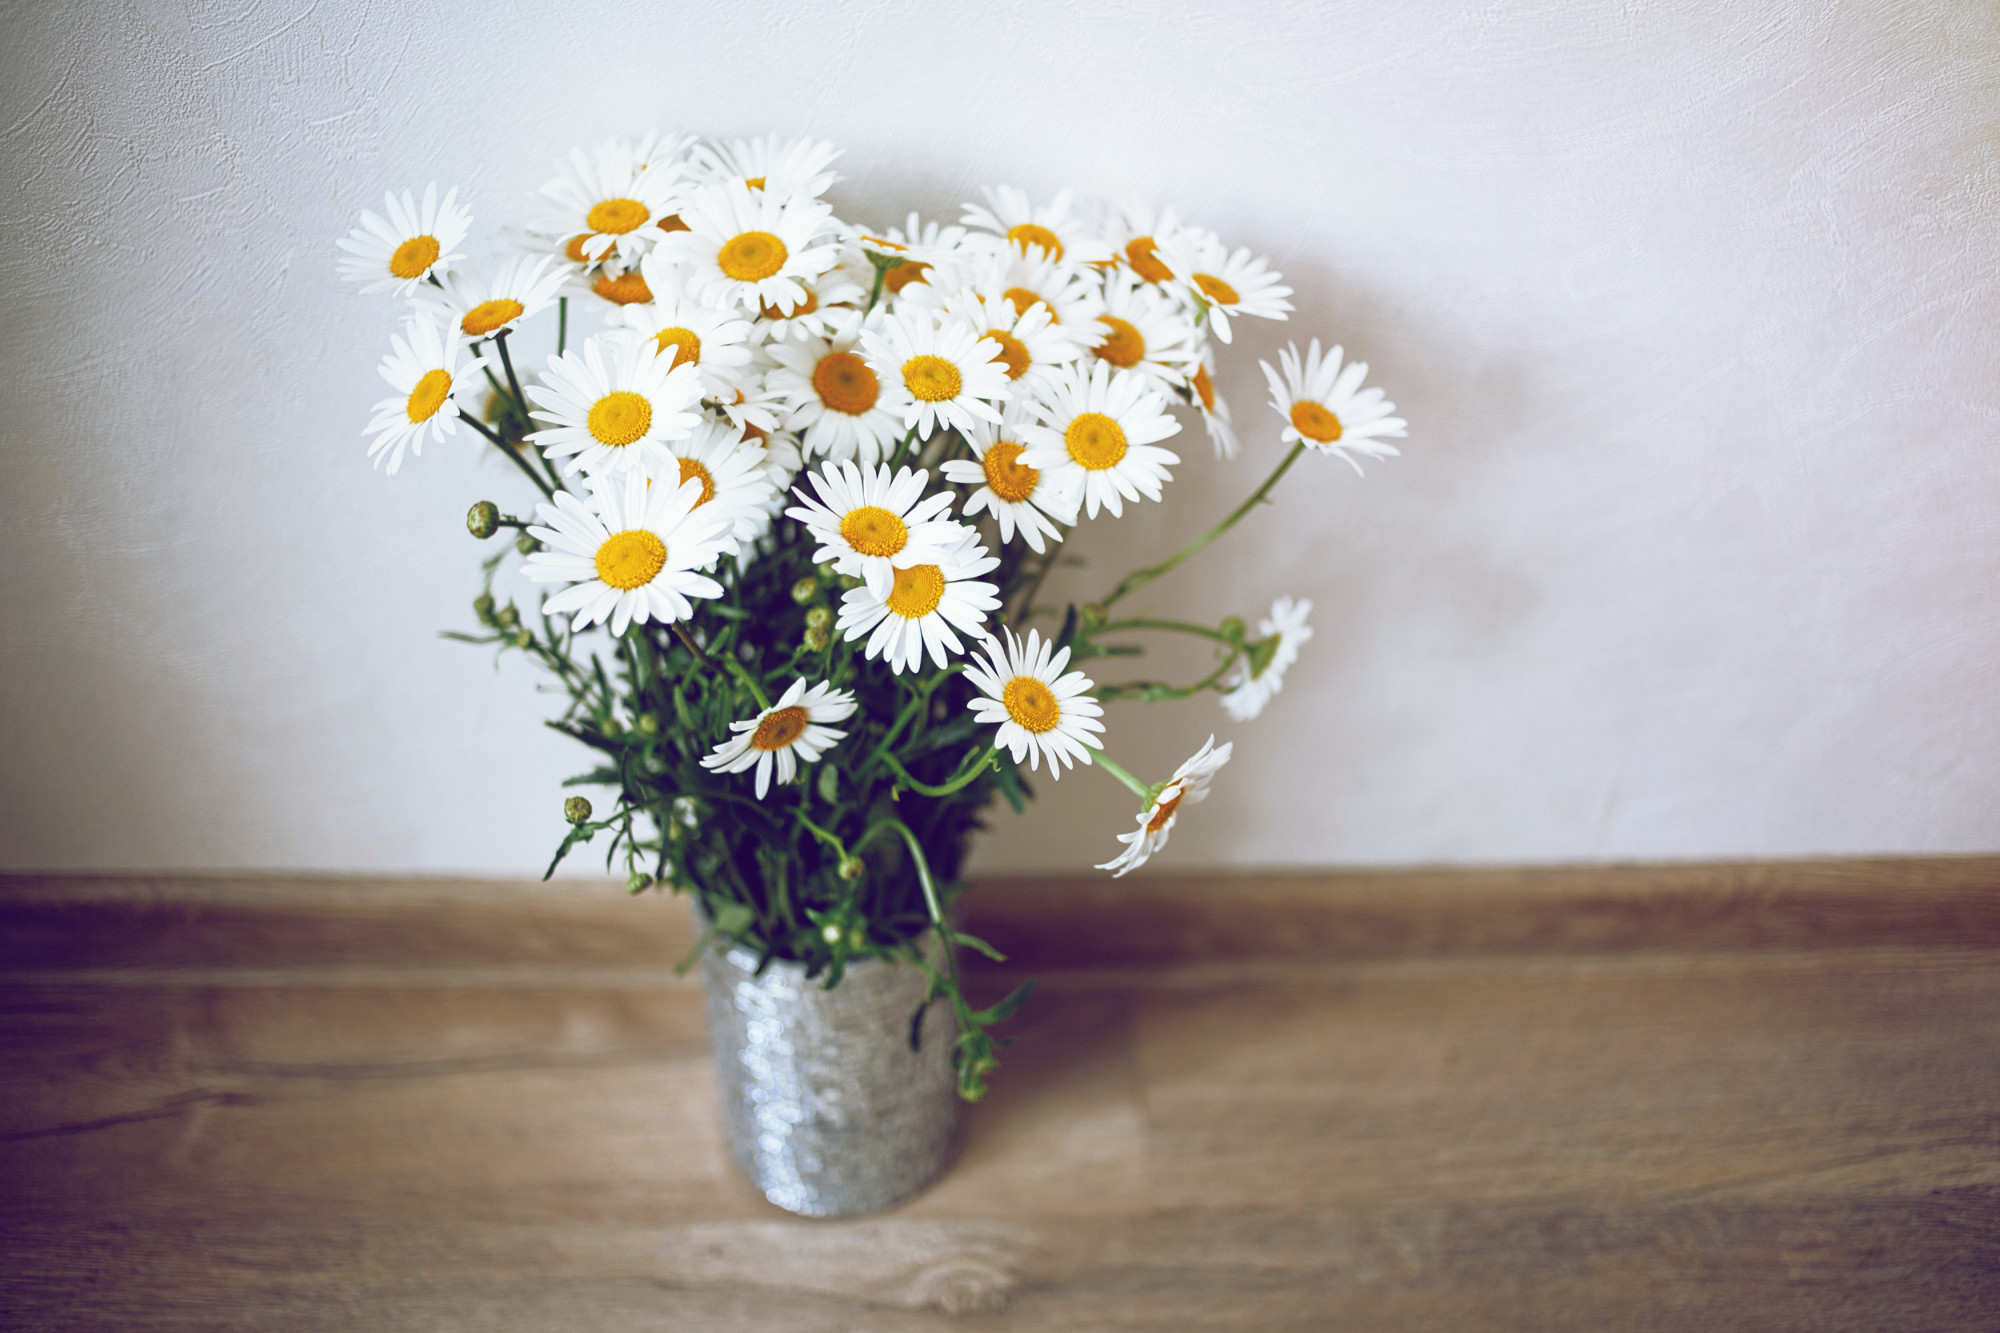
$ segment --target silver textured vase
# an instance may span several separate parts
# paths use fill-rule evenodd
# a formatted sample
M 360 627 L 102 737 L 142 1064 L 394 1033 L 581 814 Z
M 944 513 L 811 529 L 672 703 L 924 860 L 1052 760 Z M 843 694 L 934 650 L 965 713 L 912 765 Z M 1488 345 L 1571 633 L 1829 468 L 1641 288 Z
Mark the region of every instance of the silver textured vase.
M 949 1051 L 958 1029 L 949 1003 L 932 1003 L 924 1012 L 917 1050 L 910 1048 L 911 1021 L 927 992 L 929 979 L 917 965 L 868 959 L 851 965 L 833 990 L 805 977 L 803 965 L 776 961 L 759 977 L 755 952 L 740 947 L 704 949 L 702 965 L 724 1131 L 733 1157 L 750 1180 L 775 1204 L 800 1215 L 831 1218 L 880 1210 L 920 1190 L 944 1170 L 952 1149 L 958 1109 Z

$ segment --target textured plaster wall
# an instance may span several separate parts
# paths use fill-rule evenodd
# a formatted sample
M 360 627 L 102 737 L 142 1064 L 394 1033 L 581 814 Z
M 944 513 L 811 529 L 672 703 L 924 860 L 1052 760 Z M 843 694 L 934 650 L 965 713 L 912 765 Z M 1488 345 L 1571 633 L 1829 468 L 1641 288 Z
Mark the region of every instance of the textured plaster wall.
M 1255 612 L 1281 591 L 1314 599 L 1319 636 L 1264 719 L 1234 726 L 1212 702 L 1112 713 L 1112 738 L 1133 767 L 1160 773 L 1215 729 L 1240 756 L 1158 865 L 1301 864 L 1949 851 L 2000 847 L 2000 242 L 2000 11 L 1989 4 L 1264 3 L 1185 7 L 1108 3 L 386 5 L 240 0 L 231 4 L 26 4 L 0 10 L 0 683 L 0 856 L 9 866 L 536 870 L 560 829 L 557 783 L 581 756 L 547 731 L 531 678 L 435 635 L 465 622 L 479 551 L 459 527 L 470 499 L 519 497 L 500 463 L 443 448 L 390 479 L 368 470 L 360 441 L 393 311 L 338 284 L 331 241 L 388 187 L 459 182 L 484 225 L 525 221 L 533 192 L 568 145 L 653 126 L 816 133 L 845 143 L 843 211 L 882 219 L 947 210 L 983 181 L 1153 197 L 1271 256 L 1298 290 L 1295 322 L 1250 328 L 1220 381 L 1252 441 L 1243 464 L 1216 466 L 1196 436 L 1166 504 L 1085 538 L 1088 588 L 1223 512 L 1276 452 L 1254 362 L 1290 335 L 1324 334 L 1364 354 L 1412 423 L 1406 456 L 1359 477 L 1335 462 L 1304 465 L 1265 517 L 1149 598 L 1159 613 Z M 1101 774 L 1074 773 L 1024 821 L 1002 819 L 981 864 L 1070 868 L 1115 852 L 1128 798 Z

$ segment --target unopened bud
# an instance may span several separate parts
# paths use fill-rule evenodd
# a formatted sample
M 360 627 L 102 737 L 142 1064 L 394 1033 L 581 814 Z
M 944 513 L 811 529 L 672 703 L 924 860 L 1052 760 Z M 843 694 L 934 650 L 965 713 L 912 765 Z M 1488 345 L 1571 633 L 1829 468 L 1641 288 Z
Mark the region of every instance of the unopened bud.
M 565 800 L 563 810 L 566 820 L 573 825 L 580 826 L 589 821 L 593 811 L 592 803 L 584 796 L 573 796 Z
M 819 597 L 820 589 L 817 579 L 808 577 L 797 580 L 791 589 L 791 597 L 797 603 L 803 605 L 811 603 Z
M 604 719 L 600 728 L 603 735 L 610 738 L 616 738 L 622 735 L 624 731 L 623 725 L 617 717 L 611 716 Z
M 494 615 L 495 600 L 490 593 L 482 593 L 473 600 L 473 607 L 476 617 L 483 623 L 492 623 Z
M 519 613 L 517 607 L 511 602 L 498 611 L 496 618 L 500 625 L 511 628 L 519 623 Z
M 1246 625 L 1242 618 L 1237 616 L 1231 616 L 1224 619 L 1219 626 L 1220 631 L 1232 642 L 1241 642 L 1247 631 Z
M 827 630 L 822 626 L 808 626 L 802 638 L 803 645 L 806 650 L 816 652 L 825 650 L 830 645 L 830 636 Z
M 842 859 L 839 864 L 838 871 L 840 878 L 846 881 L 853 882 L 858 881 L 865 875 L 865 864 L 859 857 L 849 856 Z
M 658 716 L 650 712 L 645 712 L 639 714 L 634 720 L 634 728 L 641 736 L 650 737 L 657 735 L 659 728 L 659 721 Z
M 822 605 L 813 607 L 806 613 L 805 622 L 808 628 L 824 630 L 832 624 L 833 614 L 829 607 Z
M 467 530 L 476 538 L 483 540 L 492 537 L 498 530 L 499 510 L 492 501 L 480 501 L 471 506 L 466 519 Z
M 541 543 L 524 530 L 516 539 L 516 548 L 522 555 L 531 555 L 541 549 Z
M 651 877 L 642 872 L 635 871 L 629 875 L 627 885 L 628 892 L 635 895 L 644 891 L 653 884 Z
M 531 645 L 533 641 L 532 633 L 525 627 L 520 627 L 513 633 L 512 642 L 516 647 L 525 649 Z

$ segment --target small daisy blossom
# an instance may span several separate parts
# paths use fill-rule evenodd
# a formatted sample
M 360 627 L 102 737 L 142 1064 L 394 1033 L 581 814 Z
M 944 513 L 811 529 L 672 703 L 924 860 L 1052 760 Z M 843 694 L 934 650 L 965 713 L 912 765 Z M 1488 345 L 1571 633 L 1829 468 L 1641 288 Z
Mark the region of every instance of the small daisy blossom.
M 684 274 L 655 253 L 641 261 L 640 272 L 652 297 L 652 301 L 624 306 L 618 317 L 637 335 L 652 342 L 656 355 L 670 358 L 670 368 L 691 364 L 697 366 L 704 397 L 731 398 L 742 385 L 760 339 L 754 326 L 736 310 L 715 308 L 697 299 L 688 288 Z
M 1206 310 L 1206 319 L 1222 343 L 1232 342 L 1230 317 L 1240 314 L 1284 321 L 1293 308 L 1288 298 L 1292 291 L 1262 259 L 1254 258 L 1246 247 L 1231 251 L 1211 233 L 1185 230 L 1160 243 L 1158 256 L 1174 274 L 1187 298 Z
M 392 350 L 378 370 L 397 395 L 377 402 L 374 417 L 363 432 L 374 437 L 368 448 L 369 458 L 378 465 L 386 459 L 388 474 L 398 471 L 406 447 L 416 456 L 427 438 L 457 434 L 460 402 L 469 398 L 485 363 L 477 358 L 465 359 L 466 346 L 460 333 L 420 314 L 407 319 L 402 335 L 392 337 Z
M 426 188 L 420 208 L 407 190 L 399 197 L 390 192 L 385 198 L 387 220 L 366 209 L 360 215 L 361 226 L 336 243 L 347 255 L 339 263 L 341 277 L 361 283 L 364 295 L 391 290 L 403 295 L 432 274 L 441 276 L 463 255 L 454 251 L 470 230 L 471 214 L 457 204 L 455 186 L 439 202 L 434 182 Z
M 1000 606 L 997 586 L 978 577 L 998 567 L 999 561 L 985 552 L 972 528 L 962 527 L 960 544 L 937 563 L 898 568 L 888 597 L 878 597 L 865 585 L 846 592 L 835 629 L 849 642 L 866 635 L 865 657 L 882 657 L 896 674 L 920 669 L 926 649 L 940 670 L 948 665 L 948 654 L 965 651 L 954 629 L 982 639 L 987 614 Z
M 971 238 L 1026 251 L 1036 248 L 1049 258 L 1081 264 L 1111 259 L 1112 251 L 1073 203 L 1073 191 L 1061 190 L 1049 204 L 1035 208 L 1024 191 L 1008 186 L 984 188 L 987 205 L 967 204 L 961 220 L 966 227 L 978 229 Z
M 1212 348 L 1204 345 L 1200 361 L 1188 379 L 1187 388 L 1191 403 L 1199 412 L 1219 459 L 1230 460 L 1236 457 L 1241 445 L 1233 424 L 1231 409 L 1214 387 L 1213 379 L 1214 369 Z
M 1322 453 L 1342 456 L 1359 470 L 1354 454 L 1376 457 L 1396 456 L 1399 451 L 1385 440 L 1406 435 L 1406 421 L 1393 415 L 1396 405 L 1387 401 L 1381 388 L 1360 389 L 1368 368 L 1365 362 L 1351 362 L 1342 367 L 1343 349 L 1337 344 L 1323 357 L 1318 339 L 1313 340 L 1302 362 L 1294 343 L 1279 351 L 1282 374 L 1263 361 L 1259 363 L 1270 387 L 1272 405 L 1287 422 L 1282 440 L 1302 443 Z
M 730 516 L 697 508 L 703 489 L 694 479 L 670 489 L 667 485 L 650 486 L 645 474 L 634 469 L 621 475 L 592 478 L 590 504 L 565 489 L 536 508 L 537 523 L 526 530 L 548 548 L 529 555 L 521 571 L 531 582 L 572 584 L 544 601 L 544 614 L 576 612 L 571 627 L 577 631 L 608 620 L 612 635 L 622 635 L 631 623 L 683 621 L 694 613 L 689 599 L 722 596 L 723 586 L 700 572 L 733 546 Z
M 1041 640 L 1038 630 L 1031 630 L 1025 644 L 1008 629 L 1001 640 L 989 638 L 983 646 L 983 660 L 976 649 L 964 674 L 982 694 L 968 703 L 979 723 L 998 723 L 994 744 L 1006 747 L 1016 765 L 1025 757 L 1034 771 L 1044 755 L 1049 759 L 1052 779 L 1058 779 L 1065 764 L 1092 762 L 1089 749 L 1103 747 L 1093 732 L 1103 732 L 1101 705 L 1089 692 L 1095 684 L 1079 670 L 1065 674 L 1071 651 Z
M 657 355 L 653 343 L 624 332 L 587 338 L 581 351 L 551 355 L 541 383 L 525 386 L 536 407 L 530 415 L 549 426 L 528 436 L 551 458 L 569 458 L 565 473 L 627 471 L 657 473 L 665 468 L 672 443 L 685 438 L 699 419 L 694 409 L 701 392 L 697 369 Z
M 771 345 L 768 354 L 775 364 L 766 378 L 767 386 L 783 395 L 786 407 L 785 428 L 800 433 L 806 452 L 836 460 L 855 458 L 868 467 L 885 455 L 903 433 L 902 416 L 907 397 L 899 377 L 885 378 L 860 352 L 860 323 L 852 320 L 829 339 L 809 339 Z
M 799 194 L 816 199 L 840 178 L 827 168 L 844 151 L 825 141 L 803 138 L 788 141 L 772 135 L 753 139 L 698 145 L 689 156 L 694 170 L 708 182 L 739 182 L 751 189 L 782 196 Z
M 965 436 L 975 460 L 954 459 L 943 462 L 940 469 L 946 481 L 979 487 L 966 498 L 963 513 L 969 518 L 985 510 L 994 513 L 1002 542 L 1013 541 L 1017 528 L 1023 541 L 1037 554 L 1044 552 L 1044 538 L 1062 541 L 1062 525 L 1073 525 L 1077 518 L 1074 496 L 1064 496 L 1040 471 L 1019 462 L 1025 446 L 1020 441 L 1020 428 L 1010 418 L 1000 426 L 982 422 Z
M 1096 357 L 1120 369 L 1142 375 L 1164 390 L 1185 384 L 1199 361 L 1193 329 L 1182 308 L 1155 288 L 1115 274 L 1105 279 L 1102 311 L 1097 317 L 1104 337 L 1092 350 Z
M 1107 222 L 1108 239 L 1116 251 L 1119 265 L 1141 281 L 1155 286 L 1173 280 L 1172 271 L 1158 258 L 1157 251 L 1160 242 L 1173 236 L 1181 228 L 1175 212 L 1171 207 L 1157 212 L 1143 202 L 1133 201 L 1120 208 Z
M 907 394 L 902 423 L 927 441 L 935 428 L 968 430 L 976 420 L 1000 421 L 998 404 L 1007 400 L 1009 383 L 999 344 L 955 320 L 941 325 L 930 313 L 919 309 L 905 309 L 889 312 L 879 325 L 863 324 L 861 334 L 864 357 L 877 366 L 892 367 Z
M 791 338 L 803 339 L 829 336 L 858 312 L 858 308 L 866 303 L 868 288 L 855 276 L 836 265 L 804 287 L 804 300 L 790 305 L 781 303 L 761 305 L 758 313 L 769 338 L 775 342 Z
M 1098 361 L 1086 377 L 1072 369 L 1041 405 L 1042 424 L 1023 426 L 1026 449 L 1018 461 L 1047 474 L 1049 483 L 1069 502 L 1081 501 L 1093 519 L 1101 507 L 1120 517 L 1124 499 L 1159 499 L 1170 466 L 1181 462 L 1178 455 L 1153 443 L 1179 432 L 1181 425 L 1163 412 L 1167 400 L 1142 378 Z
M 666 234 L 661 223 L 671 219 L 689 191 L 682 166 L 672 159 L 672 146 L 648 142 L 637 145 L 620 142 L 605 145 L 593 153 L 573 148 L 559 175 L 544 185 L 542 193 L 556 206 L 553 212 L 532 224 L 533 231 L 560 242 L 569 260 L 583 266 L 603 265 L 615 271 L 637 267 L 640 257 Z
M 818 500 L 796 487 L 794 492 L 804 503 L 785 512 L 802 523 L 820 544 L 813 556 L 814 563 L 833 562 L 836 572 L 862 578 L 875 599 L 891 597 L 896 570 L 919 564 L 936 565 L 957 547 L 966 528 L 946 518 L 953 495 L 947 490 L 924 496 L 930 474 L 901 467 L 892 477 L 887 464 L 872 470 L 839 460 L 807 474 Z
M 679 215 L 689 230 L 671 233 L 657 248 L 664 259 L 686 267 L 691 288 L 702 300 L 716 306 L 734 306 L 750 314 L 767 305 L 790 309 L 806 301 L 806 284 L 821 276 L 838 261 L 837 237 L 827 229 L 832 209 L 807 195 L 753 189 L 739 181 L 703 186 Z
M 1036 397 L 1058 376 L 1059 368 L 1079 360 L 1087 350 L 1066 326 L 1055 323 L 1048 307 L 1039 301 L 1027 304 L 1025 310 L 995 292 L 985 294 L 967 288 L 947 297 L 939 309 L 939 319 L 944 322 L 956 321 L 1000 348 L 999 360 L 1017 397 Z
M 1049 323 L 1058 326 L 1071 340 L 1086 347 L 1095 346 L 1106 332 L 1097 319 L 1105 311 L 1101 298 L 1102 281 L 1089 267 L 1049 258 L 1035 250 L 1025 251 L 1010 249 L 977 257 L 970 264 L 947 271 L 910 293 L 915 303 L 942 307 L 957 291 L 974 290 L 990 304 L 1009 304 L 1017 315 L 1025 316 L 1038 304 L 1047 309 Z
M 732 533 L 738 542 L 748 541 L 769 524 L 766 509 L 775 492 L 764 447 L 744 439 L 734 423 L 703 420 L 688 438 L 669 445 L 675 467 L 664 470 L 665 484 L 676 487 L 692 479 L 701 483 L 701 495 L 694 508 L 731 516 Z
M 796 679 L 778 701 L 749 719 L 730 723 L 732 735 L 701 760 L 702 766 L 712 771 L 735 774 L 755 767 L 755 793 L 763 800 L 771 787 L 774 767 L 778 785 L 793 781 L 800 761 L 812 762 L 849 733 L 823 724 L 844 720 L 856 711 L 855 696 L 824 681 L 808 689 L 804 678 Z
M 1272 697 L 1282 690 L 1284 673 L 1296 658 L 1300 647 L 1314 636 L 1307 620 L 1313 604 L 1308 600 L 1280 597 L 1273 603 L 1271 614 L 1258 623 L 1260 639 L 1224 683 L 1226 690 L 1221 703 L 1233 719 L 1245 722 L 1258 716 Z
M 1138 826 L 1134 832 L 1118 835 L 1118 841 L 1127 844 L 1125 851 L 1109 862 L 1100 864 L 1097 868 L 1116 871 L 1114 877 L 1120 877 L 1145 863 L 1153 853 L 1165 847 L 1181 806 L 1195 804 L 1205 800 L 1213 774 L 1230 759 L 1233 743 L 1226 743 L 1215 749 L 1212 735 L 1201 749 L 1178 768 L 1173 776 L 1136 818 Z
M 869 247 L 885 253 L 884 247 L 892 247 L 906 256 L 904 263 L 888 270 L 884 276 L 883 289 L 885 300 L 901 294 L 906 287 L 927 285 L 936 270 L 954 271 L 972 258 L 965 228 L 953 224 L 922 223 L 918 214 L 912 211 L 903 228 L 887 228 L 878 243 Z M 946 288 L 954 288 L 958 281 L 955 277 L 941 284 Z M 863 237 L 863 243 L 866 247 L 870 238 Z
M 444 276 L 440 288 L 419 288 L 418 302 L 435 310 L 440 318 L 455 324 L 466 338 L 482 339 L 514 331 L 524 320 L 555 304 L 569 275 L 548 256 L 517 256 L 505 262 L 490 276 L 460 268 Z

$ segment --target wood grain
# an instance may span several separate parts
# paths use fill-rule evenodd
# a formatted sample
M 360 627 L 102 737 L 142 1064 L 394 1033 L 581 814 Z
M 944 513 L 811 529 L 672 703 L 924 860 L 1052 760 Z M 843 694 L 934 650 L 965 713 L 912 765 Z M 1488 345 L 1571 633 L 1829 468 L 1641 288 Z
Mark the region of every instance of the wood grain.
M 939 1186 L 889 1215 L 828 1224 L 787 1218 L 737 1178 L 719 1146 L 699 991 L 670 967 L 690 942 L 683 908 L 597 884 L 354 881 L 264 877 L 12 877 L 0 889 L 0 1323 L 26 1329 L 1185 1329 L 1993 1329 L 2000 1310 L 2000 858 L 987 884 L 967 900 L 967 924 L 1014 955 L 974 983 L 994 993 L 1025 970 L 1040 977 L 990 1101 L 969 1112 L 957 1163 Z

